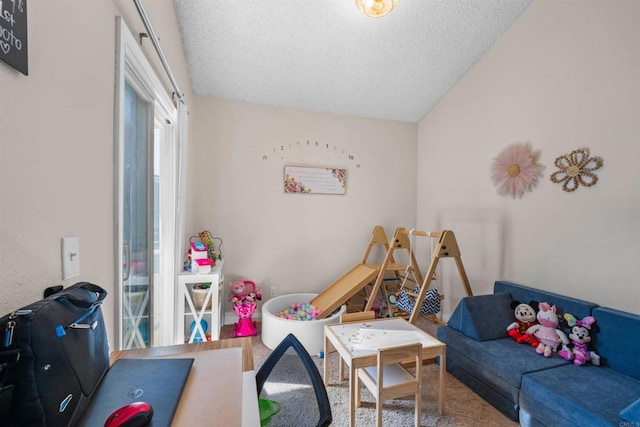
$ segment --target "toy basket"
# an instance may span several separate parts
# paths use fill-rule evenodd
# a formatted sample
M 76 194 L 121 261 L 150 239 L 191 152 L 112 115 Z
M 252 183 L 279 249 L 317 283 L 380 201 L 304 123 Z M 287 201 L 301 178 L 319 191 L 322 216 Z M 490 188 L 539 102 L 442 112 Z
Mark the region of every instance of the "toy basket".
M 208 287 L 203 289 L 201 288 L 195 288 L 195 287 L 191 289 L 191 296 L 194 306 L 196 310 L 201 310 L 204 304 L 207 295 L 209 291 Z M 211 296 L 207 304 L 206 310 L 212 310 L 212 302 L 213 298 Z

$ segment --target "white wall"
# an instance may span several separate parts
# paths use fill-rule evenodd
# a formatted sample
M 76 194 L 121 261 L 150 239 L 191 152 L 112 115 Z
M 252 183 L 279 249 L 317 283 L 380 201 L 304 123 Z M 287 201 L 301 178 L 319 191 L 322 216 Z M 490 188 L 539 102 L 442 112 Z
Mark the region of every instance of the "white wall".
M 55 284 L 69 285 L 83 279 L 103 286 L 109 292 L 104 309 L 109 336 L 113 338 L 114 286 L 114 245 L 113 193 L 115 25 L 115 15 L 124 15 L 134 34 L 144 31 L 131 0 L 68 0 L 62 2 L 28 0 L 28 19 L 29 76 L 25 76 L 0 61 L 0 316 L 40 298 L 45 288 Z M 145 5 L 182 89 L 190 99 L 191 91 L 172 0 L 155 0 Z M 80 236 L 80 276 L 65 282 L 61 280 L 61 239 L 65 236 Z M 149 58 L 156 59 L 150 43 L 146 38 L 143 47 Z
M 277 285 L 280 292 L 319 291 L 361 259 L 373 225 L 382 224 L 390 236 L 396 226 L 416 226 L 427 230 L 454 229 L 458 238 L 474 292 L 487 294 L 496 278 L 510 279 L 635 312 L 640 305 L 638 286 L 640 250 L 639 126 L 640 100 L 640 3 L 632 0 L 563 2 L 538 0 L 419 125 L 302 112 L 210 99 L 193 99 L 172 0 L 152 0 L 144 3 L 191 111 L 189 234 L 207 228 L 223 238 L 228 279 L 253 278 L 264 290 Z M 115 52 L 115 16 L 122 13 L 134 33 L 144 32 L 131 0 L 29 1 L 29 77 L 0 62 L 0 313 L 6 313 L 41 297 L 44 287 L 61 282 L 60 239 L 71 234 L 81 237 L 80 278 L 102 285 L 111 293 L 104 310 L 109 325 L 113 321 L 114 263 L 113 232 L 113 96 Z M 490 161 L 507 144 L 525 140 L 542 151 L 541 160 L 546 167 L 544 180 L 535 191 L 516 201 L 498 196 L 488 178 Z M 284 164 L 343 166 L 350 169 L 347 196 L 286 195 L 280 191 Z M 605 159 L 597 186 L 567 194 L 548 181 L 555 157 L 583 145 Z M 335 157 L 319 150 L 304 157 L 287 146 L 307 139 L 337 147 Z M 448 307 L 454 305 L 461 292 L 454 272 L 446 268 L 441 277 Z M 160 71 L 149 41 L 145 40 L 142 47 Z M 287 155 L 272 153 L 284 144 Z M 342 150 L 354 156 L 354 161 L 342 158 Z
M 418 149 L 418 225 L 425 228 L 455 230 L 474 293 L 490 293 L 495 279 L 506 279 L 636 313 L 640 313 L 640 264 L 640 86 L 640 2 L 631 0 L 591 1 L 559 1 L 537 0 L 419 124 Z M 514 142 L 529 142 L 535 150 L 541 150 L 540 162 L 545 166 L 544 175 L 537 188 L 519 200 L 498 196 L 489 178 L 491 161 L 503 148 Z M 549 180 L 556 157 L 582 147 L 588 147 L 593 155 L 603 157 L 605 166 L 597 172 L 599 180 L 596 186 L 567 193 Z M 450 297 L 446 301 L 447 315 L 462 294 L 455 271 L 447 267 L 440 285 Z
M 279 294 L 298 292 L 319 292 L 361 261 L 374 226 L 383 225 L 390 239 L 396 227 L 414 227 L 416 207 L 415 157 L 417 126 L 413 124 L 298 111 L 239 102 L 196 97 L 196 113 L 191 118 L 194 125 L 190 148 L 189 177 L 191 198 L 188 202 L 195 219 L 186 225 L 191 235 L 205 229 L 222 238 L 226 283 L 241 279 L 254 280 L 268 299 L 269 287 L 276 286 Z M 285 165 L 341 167 L 348 169 L 347 195 L 284 194 L 283 189 L 283 169 Z

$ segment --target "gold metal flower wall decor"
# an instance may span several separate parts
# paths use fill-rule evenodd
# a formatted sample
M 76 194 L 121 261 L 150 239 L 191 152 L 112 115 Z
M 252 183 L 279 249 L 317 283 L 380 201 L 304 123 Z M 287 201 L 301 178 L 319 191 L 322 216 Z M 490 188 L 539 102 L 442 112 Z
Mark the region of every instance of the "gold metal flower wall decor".
M 494 159 L 492 166 L 491 177 L 494 183 L 497 187 L 498 194 L 515 198 L 521 198 L 525 192 L 531 191 L 538 183 L 543 171 L 544 167 L 538 163 L 539 152 L 534 152 L 529 144 L 519 143 L 515 143 L 508 146 L 499 153 Z
M 603 158 L 596 156 L 590 158 L 590 153 L 588 148 L 582 148 L 571 151 L 571 153 L 557 157 L 554 163 L 559 170 L 550 175 L 550 180 L 555 183 L 562 184 L 563 191 L 568 192 L 573 192 L 581 185 L 585 187 L 590 187 L 596 184 L 598 180 L 598 176 L 591 172 L 603 167 Z

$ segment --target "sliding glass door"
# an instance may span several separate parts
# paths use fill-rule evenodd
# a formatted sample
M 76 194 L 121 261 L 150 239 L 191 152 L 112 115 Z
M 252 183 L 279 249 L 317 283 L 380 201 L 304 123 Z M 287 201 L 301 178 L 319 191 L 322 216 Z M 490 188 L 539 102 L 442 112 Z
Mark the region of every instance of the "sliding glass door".
M 177 166 L 179 143 L 177 136 L 177 110 L 123 22 L 118 19 L 119 46 L 117 57 L 116 94 L 116 219 L 117 223 L 116 248 L 117 305 L 116 310 L 118 349 L 142 348 L 173 343 L 175 311 L 176 244 Z
M 122 171 L 123 188 L 122 209 L 122 236 L 123 272 L 121 288 L 122 296 L 122 320 L 123 348 L 142 348 L 151 346 L 151 324 L 153 293 L 153 273 L 154 269 L 153 244 L 155 215 L 153 185 L 155 180 L 152 172 L 153 146 L 151 138 L 153 134 L 151 125 L 153 118 L 153 105 L 134 89 L 130 81 L 126 81 L 124 95 L 124 132 L 123 149 L 124 155 Z

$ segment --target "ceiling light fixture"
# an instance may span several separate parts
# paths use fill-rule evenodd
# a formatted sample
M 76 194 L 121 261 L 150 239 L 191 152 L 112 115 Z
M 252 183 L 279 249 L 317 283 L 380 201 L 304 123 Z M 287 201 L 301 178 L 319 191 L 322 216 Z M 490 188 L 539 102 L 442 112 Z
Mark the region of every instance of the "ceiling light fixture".
M 354 0 L 359 9 L 369 17 L 381 17 L 387 15 L 395 7 L 399 0 Z

